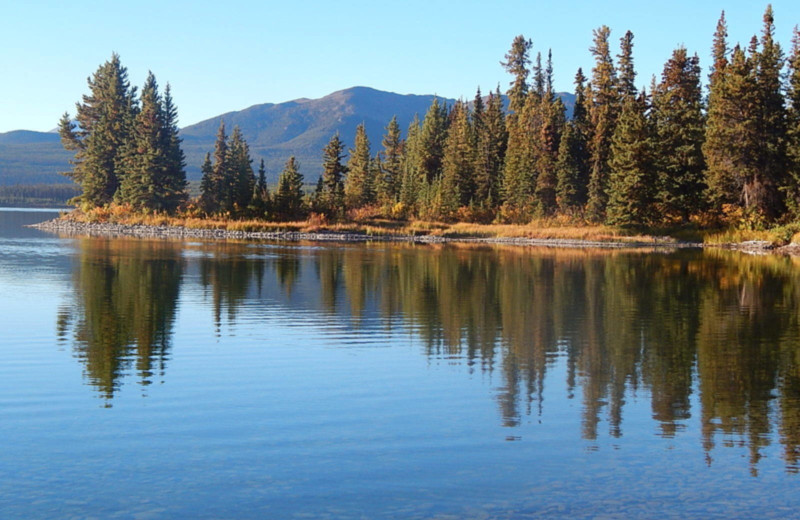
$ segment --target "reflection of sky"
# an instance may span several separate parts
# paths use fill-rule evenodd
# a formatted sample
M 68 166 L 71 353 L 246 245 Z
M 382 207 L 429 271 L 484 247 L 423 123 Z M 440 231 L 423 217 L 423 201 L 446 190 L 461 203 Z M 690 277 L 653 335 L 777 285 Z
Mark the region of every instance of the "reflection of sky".
M 215 246 L 197 243 L 180 250 L 185 262 L 165 374 L 142 386 L 131 368 L 110 408 L 87 387 L 68 341 L 57 343 L 55 322 L 59 307 L 74 305 L 76 288 L 72 273 L 76 242 L 39 235 L 31 239 L 0 239 L 0 438 L 4 438 L 0 477 L 0 509 L 10 517 L 86 516 L 109 517 L 122 511 L 131 516 L 282 518 L 294 515 L 384 518 L 451 516 L 513 518 L 532 512 L 547 517 L 591 518 L 604 511 L 626 517 L 715 516 L 766 517 L 800 505 L 792 479 L 785 474 L 778 441 L 763 449 L 758 478 L 749 477 L 746 445 L 712 450 L 713 463 L 707 467 L 700 428 L 700 403 L 696 377 L 690 395 L 692 416 L 674 438 L 661 438 L 648 388 L 626 388 L 620 438 L 611 436 L 606 405 L 601 411 L 596 440 L 581 438 L 583 402 L 581 373 L 572 397 L 567 389 L 564 348 L 548 358 L 541 396 L 519 396 L 519 425 L 503 427 L 497 404 L 508 383 L 499 358 L 491 371 L 469 366 L 463 353 L 439 352 L 429 356 L 419 333 L 403 319 L 386 320 L 371 299 L 356 326 L 344 296 L 334 311 L 323 310 L 312 251 L 292 246 L 246 247 L 248 256 L 296 255 L 300 263 L 295 291 L 289 297 L 269 267 L 260 293 L 251 278 L 233 319 L 223 310 L 219 331 L 213 317 L 211 287 L 201 286 L 199 261 L 214 259 L 201 251 Z

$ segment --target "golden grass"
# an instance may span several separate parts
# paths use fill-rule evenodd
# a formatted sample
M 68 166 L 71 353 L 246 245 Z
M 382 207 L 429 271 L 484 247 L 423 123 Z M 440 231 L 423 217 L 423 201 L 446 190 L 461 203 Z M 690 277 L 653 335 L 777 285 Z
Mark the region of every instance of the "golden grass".
M 105 222 L 134 225 L 185 227 L 195 229 L 221 229 L 234 231 L 257 232 L 351 233 L 375 236 L 418 236 L 427 235 L 458 239 L 483 238 L 518 238 L 576 240 L 606 242 L 663 242 L 668 239 L 718 244 L 762 240 L 778 244 L 800 241 L 800 225 L 788 225 L 764 231 L 744 230 L 731 225 L 720 229 L 701 229 L 697 226 L 642 229 L 626 229 L 603 225 L 596 225 L 565 217 L 538 219 L 526 224 L 504 224 L 450 223 L 416 220 L 392 220 L 378 217 L 372 212 L 350 213 L 352 220 L 344 222 L 329 222 L 323 217 L 313 214 L 307 221 L 275 222 L 258 219 L 238 219 L 219 217 L 206 217 L 190 213 L 174 216 L 158 213 L 135 212 L 129 206 L 113 204 L 105 207 L 74 211 L 62 217 L 83 222 Z

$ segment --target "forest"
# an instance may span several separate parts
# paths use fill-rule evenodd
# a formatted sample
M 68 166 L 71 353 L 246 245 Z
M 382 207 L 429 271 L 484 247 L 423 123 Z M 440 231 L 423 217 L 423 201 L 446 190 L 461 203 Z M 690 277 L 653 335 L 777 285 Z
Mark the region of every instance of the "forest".
M 366 218 L 487 223 L 527 223 L 541 219 L 558 219 L 575 224 L 603 224 L 622 227 L 716 226 L 727 225 L 757 229 L 800 221 L 800 32 L 796 27 L 788 55 L 776 39 L 773 9 L 766 7 L 761 31 L 745 46 L 729 43 L 724 11 L 713 34 L 706 86 L 698 57 L 681 46 L 673 50 L 659 78 L 652 78 L 648 86 L 638 87 L 634 58 L 634 34 L 628 30 L 619 40 L 619 51 L 612 50 L 611 30 L 605 25 L 593 31 L 592 65 L 587 76 L 581 68 L 575 74 L 575 103 L 570 117 L 553 87 L 554 68 L 552 52 L 534 52 L 532 41 L 519 34 L 501 62 L 511 79 L 507 92 L 476 93 L 474 100 L 461 100 L 450 106 L 435 100 L 421 119 L 417 117 L 403 133 L 395 118 L 388 122 L 378 151 L 374 152 L 363 125 L 358 126 L 352 149 L 336 133 L 322 151 L 323 173 L 314 184 L 307 182 L 295 157 L 289 157 L 276 186 L 268 187 L 263 160 L 256 172 L 245 136 L 235 127 L 229 135 L 223 121 L 213 150 L 205 156 L 200 198 L 189 199 L 176 108 L 168 85 L 162 94 L 152 73 L 138 95 L 116 53 L 94 73 L 74 119 L 65 114 L 59 125 L 63 145 L 76 153 L 69 175 L 82 189 L 73 201 L 85 210 L 115 204 L 139 211 L 233 219 L 349 221 Z

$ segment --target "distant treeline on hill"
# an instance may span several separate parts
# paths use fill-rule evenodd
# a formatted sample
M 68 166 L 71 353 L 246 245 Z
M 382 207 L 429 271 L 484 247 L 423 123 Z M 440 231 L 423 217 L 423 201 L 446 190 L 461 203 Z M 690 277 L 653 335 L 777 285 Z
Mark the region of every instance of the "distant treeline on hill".
M 0 186 L 0 205 L 7 206 L 38 207 L 57 207 L 66 206 L 69 200 L 78 195 L 80 192 L 79 188 L 73 184 L 37 184 L 35 185 L 22 185 Z
M 66 145 L 79 153 L 72 177 L 84 187 L 80 202 L 89 206 L 118 202 L 143 210 L 183 210 L 200 214 L 294 220 L 315 212 L 332 219 L 346 218 L 352 212 L 398 218 L 514 222 L 559 215 L 622 226 L 686 223 L 696 217 L 720 217 L 757 226 L 800 217 L 800 32 L 796 28 L 788 60 L 776 38 L 771 5 L 764 12 L 762 32 L 745 47 L 728 44 L 724 12 L 714 34 L 707 97 L 702 94 L 700 59 L 681 46 L 673 51 L 660 77 L 647 88 L 637 88 L 633 54 L 634 36 L 629 30 L 620 40 L 619 54 L 612 58 L 609 27 L 595 29 L 590 51 L 595 61 L 588 78 L 580 68 L 575 75 L 575 103 L 569 120 L 562 100 L 553 92 L 553 54 L 531 56 L 532 41 L 517 35 L 502 64 L 512 77 L 506 110 L 499 89 L 484 99 L 479 90 L 473 102 L 457 101 L 449 107 L 435 99 L 422 120 L 414 119 L 403 136 L 396 117 L 387 123 L 380 150 L 374 154 L 363 124 L 358 126 L 352 150 L 335 134 L 323 151 L 323 172 L 310 194 L 303 191 L 302 165 L 290 157 L 273 194 L 267 189 L 263 161 L 256 176 L 245 135 L 236 127 L 229 137 L 221 123 L 214 150 L 205 157 L 200 198 L 187 202 L 183 161 L 174 106 L 167 90 L 162 101 L 151 75 L 138 99 L 116 54 L 89 79 L 91 93 L 79 107 L 76 128 L 65 114 L 60 133 Z

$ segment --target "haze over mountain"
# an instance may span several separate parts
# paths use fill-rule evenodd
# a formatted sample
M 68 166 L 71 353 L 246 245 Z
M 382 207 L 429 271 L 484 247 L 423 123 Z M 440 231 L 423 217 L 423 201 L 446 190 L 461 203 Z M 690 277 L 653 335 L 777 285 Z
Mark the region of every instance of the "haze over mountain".
M 385 126 L 395 114 L 404 133 L 416 113 L 422 120 L 435 95 L 403 95 L 362 87 L 352 87 L 315 100 L 299 99 L 279 104 L 267 103 L 220 115 L 186 127 L 181 130 L 189 180 L 199 180 L 201 164 L 206 153 L 213 151 L 215 138 L 221 120 L 225 122 L 228 135 L 237 124 L 249 144 L 255 170 L 261 158 L 265 160 L 269 182 L 275 182 L 286 160 L 293 155 L 299 160 L 301 171 L 309 183 L 314 182 L 321 171 L 322 149 L 337 130 L 348 147 L 353 146 L 355 132 L 357 124 L 364 123 L 370 140 L 373 154 L 380 149 Z M 68 180 L 57 172 L 70 170 L 69 160 L 73 155 L 62 148 L 58 134 L 53 132 L 36 132 L 20 130 L 0 134 L 0 184 L 64 183 Z M 559 93 L 570 115 L 574 100 L 573 94 Z M 439 98 L 451 106 L 455 100 Z

